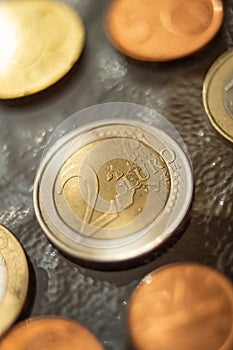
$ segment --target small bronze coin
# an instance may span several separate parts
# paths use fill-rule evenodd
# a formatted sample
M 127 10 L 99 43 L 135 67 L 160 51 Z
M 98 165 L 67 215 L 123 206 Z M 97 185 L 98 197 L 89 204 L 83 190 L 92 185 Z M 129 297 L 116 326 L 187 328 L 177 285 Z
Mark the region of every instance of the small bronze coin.
M 135 345 L 138 350 L 233 350 L 233 287 L 230 281 L 218 272 L 208 267 L 193 263 L 178 263 L 165 266 L 149 274 L 139 283 L 132 296 L 129 311 L 129 320 L 132 339 Z
M 83 23 L 79 15 L 68 6 L 61 2 L 46 0 L 36 0 L 32 1 L 24 0 L 12 0 L 0 2 L 0 98 L 5 99 L 16 98 L 35 93 L 44 89 L 55 83 L 69 71 L 81 54 L 84 45 L 85 37 L 85 33 Z
M 221 25 L 223 17 L 223 6 L 221 0 L 197 0 L 193 1 L 181 0 L 114 0 L 108 9 L 105 22 L 106 32 L 113 45 L 126 55 L 139 60 L 150 61 L 166 61 L 186 56 L 197 51 L 207 44 L 212 39 L 219 29 Z
M 19 315 L 24 304 L 28 288 L 28 267 L 26 258 L 23 249 L 17 240 L 9 230 L 0 224 L 0 296 L 0 336 L 12 325 Z
M 4 337 L 0 341 L 0 349 L 3 350 L 53 350 L 103 350 L 102 346 L 92 333 L 89 332 L 85 327 L 74 321 L 59 317 L 46 317 L 44 318 L 37 318 L 25 321 L 19 324 L 14 328 Z

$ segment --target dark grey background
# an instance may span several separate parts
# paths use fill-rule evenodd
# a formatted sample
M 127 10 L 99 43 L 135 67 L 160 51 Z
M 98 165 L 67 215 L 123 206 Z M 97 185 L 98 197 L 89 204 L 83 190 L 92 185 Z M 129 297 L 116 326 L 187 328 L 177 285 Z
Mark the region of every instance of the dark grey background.
M 30 266 L 30 288 L 26 306 L 20 319 L 33 316 L 54 314 L 66 316 L 81 322 L 96 334 L 107 350 L 129 350 L 128 331 L 126 320 L 129 298 L 139 279 L 147 273 L 159 266 L 176 261 L 195 261 L 214 267 L 233 280 L 233 147 L 217 134 L 211 126 L 203 108 L 202 99 L 202 86 L 205 75 L 212 62 L 223 52 L 233 46 L 233 0 L 225 1 L 225 16 L 223 26 L 213 41 L 197 54 L 187 58 L 168 63 L 142 63 L 131 60 L 116 51 L 107 40 L 103 31 L 102 18 L 104 10 L 109 1 L 103 0 L 67 0 L 66 2 L 81 14 L 85 22 L 87 33 L 87 41 L 82 57 L 69 74 L 52 87 L 36 95 L 13 101 L 0 101 L 0 147 L 1 151 L 0 164 L 0 222 L 13 231 L 22 244 L 26 252 Z M 126 265 L 113 271 L 104 271 L 97 266 L 87 267 L 64 256 L 49 242 L 39 226 L 35 217 L 32 198 L 33 182 L 45 144 L 54 129 L 66 118 L 77 111 L 88 106 L 109 101 L 122 101 L 138 103 L 157 110 L 172 122 L 183 138 L 189 150 L 193 164 L 195 181 L 195 195 L 189 221 L 182 233 L 173 237 L 166 245 L 143 260 L 135 267 Z

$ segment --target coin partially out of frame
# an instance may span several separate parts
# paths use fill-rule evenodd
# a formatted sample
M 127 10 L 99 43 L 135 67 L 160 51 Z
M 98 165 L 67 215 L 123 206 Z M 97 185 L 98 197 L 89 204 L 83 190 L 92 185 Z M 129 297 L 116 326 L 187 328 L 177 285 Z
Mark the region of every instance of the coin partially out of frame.
M 155 0 L 114 0 L 110 5 L 106 14 L 105 25 L 107 34 L 113 45 L 125 54 L 138 60 L 151 61 L 166 61 L 186 56 L 195 52 L 203 47 L 212 39 L 219 29 L 221 25 L 223 17 L 223 6 L 221 0 L 197 0 L 193 1 L 179 0 L 165 0 L 161 1 Z
M 93 334 L 86 329 L 85 327 L 74 321 L 60 317 L 46 317 L 40 318 L 30 319 L 21 323 L 16 326 L 4 337 L 0 341 L 0 346 L 1 350 L 23 350 L 27 349 L 34 350 L 40 349 L 53 350 L 68 350 L 72 349 L 79 350 L 103 350 L 102 346 Z
M 229 350 L 233 349 L 233 285 L 228 279 L 216 271 L 206 266 L 193 263 L 179 263 L 169 265 L 154 271 L 148 275 L 139 283 L 132 296 L 129 309 L 129 322 L 132 339 L 135 345 L 138 350 L 170 350 L 174 349 L 181 350 Z
M 4 226 L 0 225 L 0 336 L 10 327 L 19 315 L 24 304 L 27 293 L 28 285 L 28 267 L 25 255 L 18 241 Z
M 209 70 L 206 76 L 203 87 L 203 99 L 205 110 L 214 128 L 224 137 L 229 141 L 233 142 L 233 50 L 230 50 L 221 55 L 213 64 Z
M 85 38 L 84 26 L 81 19 L 78 14 L 62 2 L 58 2 L 47 0 L 36 0 L 32 1 L 24 0 L 13 0 L 0 2 L 0 98 L 5 99 L 16 98 L 35 93 L 48 87 L 57 81 L 67 73 L 78 59 L 83 49 Z
M 172 234 L 180 224 L 185 216 L 190 205 L 193 189 L 193 181 L 191 165 L 186 155 L 180 146 L 169 136 L 159 129 L 129 120 L 122 121 L 111 119 L 88 124 L 81 128 L 76 129 L 60 138 L 48 152 L 42 162 L 35 180 L 34 195 L 34 203 L 36 214 L 41 226 L 48 237 L 61 249 L 72 256 L 91 261 L 104 262 L 113 262 L 131 259 L 148 252 L 158 246 Z

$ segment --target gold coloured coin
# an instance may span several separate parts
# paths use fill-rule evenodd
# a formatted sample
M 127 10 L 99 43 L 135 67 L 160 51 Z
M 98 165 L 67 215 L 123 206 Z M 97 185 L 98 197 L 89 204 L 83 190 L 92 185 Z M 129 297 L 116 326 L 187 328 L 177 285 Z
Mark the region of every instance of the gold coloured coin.
M 26 350 L 72 350 L 104 350 L 100 343 L 93 334 L 80 324 L 72 320 L 59 317 L 45 317 L 41 318 L 30 319 L 19 324 L 0 341 L 0 346 L 1 350 Z
M 206 266 L 194 263 L 177 263 L 165 266 L 147 275 L 139 284 L 132 295 L 129 311 L 129 320 L 132 339 L 135 345 L 137 350 L 233 350 L 233 285 L 228 279 L 216 271 Z
M 81 148 L 70 157 L 62 167 L 57 179 L 55 189 L 55 200 L 58 209 L 65 222 L 75 229 L 77 229 L 77 222 L 72 223 L 70 219 L 70 211 L 66 214 L 67 205 L 76 216 L 78 216 L 82 224 L 79 228 L 81 233 L 86 234 L 85 229 L 85 224 L 95 227 L 92 233 L 97 238 L 104 238 L 111 239 L 129 235 L 138 230 L 141 230 L 160 214 L 166 203 L 170 190 L 170 178 L 168 170 L 164 160 L 155 150 L 139 140 L 132 139 L 125 137 L 106 137 L 99 141 L 95 141 Z M 123 230 L 122 234 L 115 230 L 112 234 L 106 234 L 103 228 L 118 229 L 127 226 L 127 230 Z M 154 192 L 153 205 L 153 210 L 149 210 L 148 202 L 150 197 L 150 191 Z M 133 157 L 136 149 L 138 153 L 137 157 Z M 144 210 L 147 203 L 147 211 Z M 140 220 L 136 220 L 140 214 Z
M 16 98 L 35 93 L 44 89 L 53 84 L 65 75 L 71 68 L 80 56 L 83 49 L 85 38 L 85 32 L 82 20 L 73 10 L 63 3 L 47 0 L 12 0 L 0 3 L 0 98 L 5 99 Z
M 0 226 L 0 270 L 3 274 L 0 279 L 0 336 L 12 325 L 19 315 L 24 304 L 28 288 L 28 267 L 26 258 L 22 248 L 17 240 L 8 229 L 1 225 Z
M 6 290 L 7 282 L 7 270 L 6 266 L 5 261 L 3 258 L 2 254 L 0 252 L 0 302 L 1 302 L 4 296 Z
M 232 93 L 233 89 L 233 50 L 231 50 L 226 52 L 217 59 L 213 64 L 209 70 L 206 76 L 203 87 L 203 101 L 206 112 L 214 128 L 224 137 L 229 141 L 233 143 L 233 97 Z

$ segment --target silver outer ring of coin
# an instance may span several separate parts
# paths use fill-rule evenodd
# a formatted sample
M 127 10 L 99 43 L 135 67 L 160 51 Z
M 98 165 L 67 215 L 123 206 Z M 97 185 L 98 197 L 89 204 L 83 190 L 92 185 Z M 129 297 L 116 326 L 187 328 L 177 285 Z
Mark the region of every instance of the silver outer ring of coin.
M 34 185 L 34 207 L 37 218 L 43 230 L 50 240 L 63 251 L 74 257 L 99 262 L 113 262 L 122 261 L 134 258 L 150 251 L 157 247 L 164 241 L 177 229 L 184 218 L 190 206 L 193 193 L 193 177 L 191 164 L 187 156 L 179 145 L 169 136 L 161 130 L 132 120 L 118 120 L 110 119 L 91 123 L 75 130 L 67 134 L 58 140 L 50 149 L 45 156 L 37 173 Z M 109 125 L 113 126 L 113 124 L 137 127 L 153 136 L 157 141 L 157 145 L 160 145 L 160 149 L 154 149 L 162 156 L 169 171 L 171 182 L 171 190 L 165 208 L 156 220 L 144 229 L 123 239 L 107 240 L 102 240 L 84 237 L 75 232 L 65 225 L 58 216 L 54 207 L 53 188 L 57 175 L 64 162 L 64 156 L 75 140 L 85 132 Z M 163 155 L 168 149 L 176 154 L 176 161 L 171 165 L 164 159 Z M 62 163 L 58 164 L 53 164 L 53 158 L 62 151 Z M 40 188 L 44 188 L 43 192 Z

